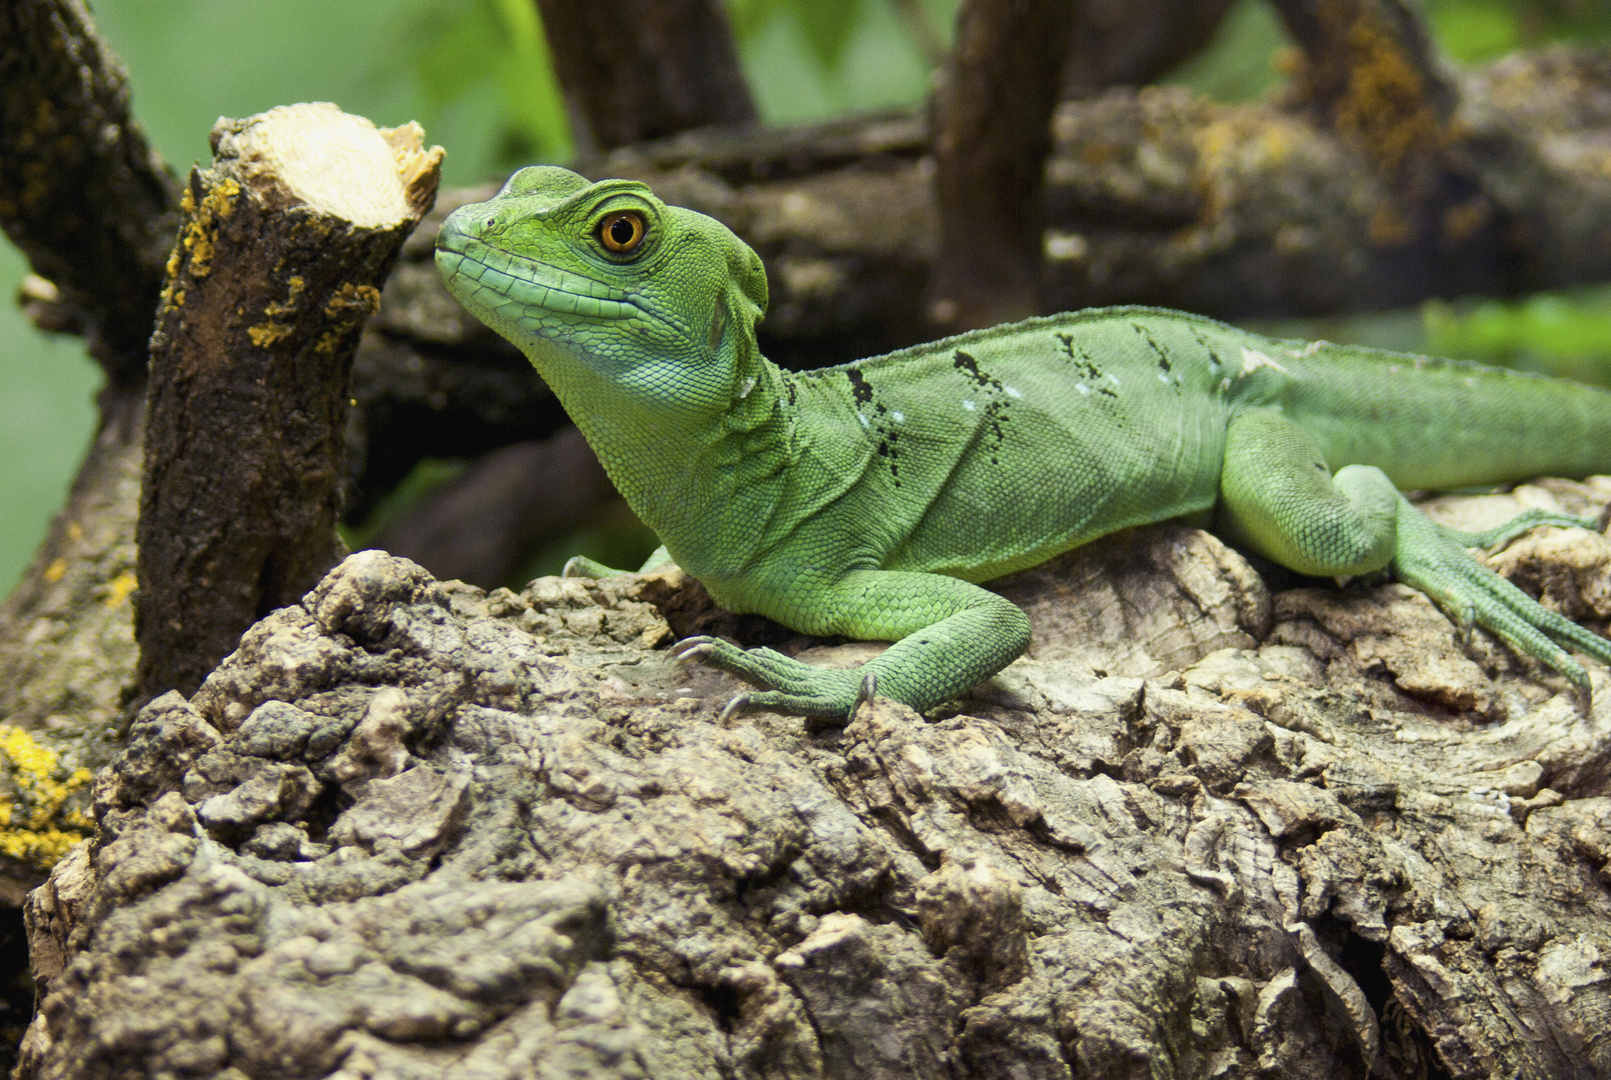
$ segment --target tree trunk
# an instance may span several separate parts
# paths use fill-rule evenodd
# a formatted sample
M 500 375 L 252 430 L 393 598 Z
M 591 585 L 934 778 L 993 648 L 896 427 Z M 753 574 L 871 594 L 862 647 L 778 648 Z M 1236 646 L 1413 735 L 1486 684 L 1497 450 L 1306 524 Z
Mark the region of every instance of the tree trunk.
M 555 69 L 571 111 L 579 145 L 605 150 L 709 124 L 751 124 L 758 118 L 738 58 L 725 8 L 720 0 L 537 0 Z
M 418 125 L 377 131 L 368 121 L 322 105 L 286 107 L 214 127 L 214 167 L 192 172 L 180 233 L 152 339 L 151 386 L 138 536 L 140 589 L 135 627 L 140 648 L 139 693 L 141 702 L 172 688 L 191 693 L 255 620 L 300 598 L 345 553 L 336 534 L 349 368 L 364 322 L 379 305 L 380 289 L 404 240 L 434 199 L 442 150 L 424 150 Z
M 734 1077 L 1357 1077 L 1551 1080 L 1611 1074 L 1602 1018 L 1611 1004 L 1599 960 L 1611 947 L 1611 681 L 1595 670 L 1596 705 L 1579 716 L 1571 686 L 1478 633 L 1470 643 L 1423 596 L 1399 585 L 1270 589 L 1240 556 L 1200 530 L 1171 525 L 1126 532 L 998 585 L 1036 624 L 1031 652 L 965 700 L 925 718 L 883 700 L 859 709 L 847 727 L 761 712 L 719 722 L 732 679 L 671 663 L 671 636 L 733 622 L 677 571 L 596 581 L 540 578 L 519 594 L 434 581 L 416 565 L 374 550 L 349 557 L 306 599 L 263 620 L 189 701 L 169 693 L 141 711 L 124 754 L 96 787 L 97 830 L 29 900 L 28 925 L 42 1005 L 25 1044 L 20 1079 L 156 1075 Z M 1493 560 L 1567 613 L 1604 625 L 1611 544 L 1593 533 L 1540 530 Z M 1604 480 L 1442 503 L 1439 517 L 1470 529 L 1531 504 L 1590 514 L 1611 494 Z M 864 659 L 880 645 L 829 645 L 750 625 L 788 652 L 827 663 Z

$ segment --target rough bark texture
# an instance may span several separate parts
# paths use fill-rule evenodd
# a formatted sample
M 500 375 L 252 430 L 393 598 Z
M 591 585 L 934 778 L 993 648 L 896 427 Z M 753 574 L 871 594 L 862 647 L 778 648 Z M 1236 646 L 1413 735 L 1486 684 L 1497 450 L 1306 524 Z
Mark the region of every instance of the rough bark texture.
M 138 540 L 140 592 L 136 617 L 141 701 L 174 687 L 191 692 L 257 618 L 302 596 L 341 556 L 336 531 L 350 360 L 400 246 L 434 198 L 442 150 L 424 150 L 417 125 L 378 131 L 367 121 L 324 105 L 284 107 L 243 121 L 222 121 L 213 133 L 215 165 L 193 171 L 152 345 L 151 386 Z
M 539 579 L 520 594 L 436 582 L 412 563 L 374 551 L 351 556 L 302 601 L 260 622 L 191 700 L 168 694 L 141 711 L 124 754 L 96 785 L 97 830 L 30 899 L 27 923 L 42 997 L 19 1077 L 270 1075 L 281 1077 L 1360 1077 L 1551 1078 L 1611 1073 L 1603 958 L 1611 943 L 1611 679 L 1595 670 L 1596 706 L 1580 717 L 1567 686 L 1477 634 L 1469 648 L 1424 597 L 1398 585 L 1269 590 L 1242 558 L 1203 532 L 1171 525 L 1114 537 L 1000 586 L 1033 612 L 1034 651 L 953 709 L 925 718 L 879 701 L 839 728 L 761 712 L 718 722 L 731 680 L 668 661 L 672 635 L 731 622 L 678 573 L 595 581 Z M 1548 603 L 1600 626 L 1611 613 L 1611 543 L 1590 533 L 1539 530 L 1493 560 Z M 1439 517 L 1470 528 L 1536 504 L 1590 513 L 1611 494 L 1606 479 L 1441 503 Z M 788 640 L 785 649 L 849 663 L 875 647 Z
M 1043 177 L 1049 142 L 1049 124 L 1074 23 L 1073 6 L 1065 0 L 965 0 L 957 14 L 956 38 L 950 58 L 936 75 L 930 104 L 936 197 L 940 220 L 941 240 L 928 313 L 936 328 L 950 332 L 1014 321 L 1037 313 Z
M 138 510 L 143 401 L 130 397 L 95 438 L 67 500 L 23 580 L 0 608 L 0 904 L 17 905 L 86 830 L 89 772 L 107 764 L 120 749 L 119 720 L 136 663 L 131 596 L 136 588 L 134 530 Z M 74 776 L 81 776 L 70 788 L 58 787 Z
M 84 5 L 76 0 L 8 0 L 0 4 L 0 224 L 37 271 L 24 284 L 23 305 L 42 327 L 81 334 L 109 379 L 100 396 L 100 424 L 64 506 L 19 585 L 0 608 L 0 904 L 17 904 L 85 830 L 89 771 L 108 763 L 118 748 L 116 728 L 135 662 L 131 597 L 135 582 L 134 536 L 143 430 L 145 359 L 162 272 L 177 218 L 177 185 L 130 116 L 126 72 L 99 40 Z M 11 999 L 11 953 L 0 953 L 0 998 Z M 0 1007 L 0 1029 L 15 1020 Z
M 83 0 L 3 0 L 0 4 L 0 226 L 29 259 L 35 272 L 54 284 L 114 387 L 127 388 L 143 384 L 146 352 L 163 271 L 177 221 L 178 185 L 130 115 L 127 76 L 120 62 L 98 38 Z
M 578 134 L 578 143 L 603 150 L 706 125 L 753 123 L 758 117 L 741 69 L 724 5 L 718 0 L 537 0 L 555 69 L 574 118 L 584 122 L 587 132 Z

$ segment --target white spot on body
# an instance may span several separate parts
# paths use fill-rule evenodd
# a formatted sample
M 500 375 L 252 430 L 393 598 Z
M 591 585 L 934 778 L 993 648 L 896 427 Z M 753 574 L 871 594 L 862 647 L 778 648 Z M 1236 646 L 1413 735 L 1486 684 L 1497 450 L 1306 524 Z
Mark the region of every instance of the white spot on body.
M 1109 373 L 1105 376 L 1116 386 L 1120 386 L 1123 384 L 1115 376 Z
M 1388 374 L 1398 374 L 1401 370 L 1401 366 L 1397 364 L 1390 364 L 1387 369 Z
M 738 395 L 739 399 L 745 399 L 753 390 L 757 383 L 756 377 L 752 376 L 746 379 Z
M 903 413 L 899 411 L 895 411 L 891 414 L 894 421 L 898 423 L 903 422 L 905 418 Z
M 1083 383 L 1076 383 L 1077 390 L 1083 395 L 1088 396 L 1091 392 L 1088 386 Z
M 965 400 L 962 401 L 962 405 L 965 410 L 972 411 L 976 409 L 975 403 L 971 400 Z
M 1288 373 L 1287 369 L 1263 353 L 1243 346 L 1241 350 L 1243 362 L 1243 367 L 1238 377 L 1245 377 L 1261 367 L 1269 367 L 1284 373 Z
M 870 427 L 870 423 L 868 419 L 865 415 L 858 413 L 858 419 L 864 428 Z
M 1160 372 L 1157 376 L 1160 382 L 1164 383 L 1166 386 L 1170 381 L 1169 376 L 1165 373 Z
M 1005 386 L 1003 389 L 1006 394 L 1014 398 L 1022 398 L 1022 393 L 1016 388 L 1009 386 Z

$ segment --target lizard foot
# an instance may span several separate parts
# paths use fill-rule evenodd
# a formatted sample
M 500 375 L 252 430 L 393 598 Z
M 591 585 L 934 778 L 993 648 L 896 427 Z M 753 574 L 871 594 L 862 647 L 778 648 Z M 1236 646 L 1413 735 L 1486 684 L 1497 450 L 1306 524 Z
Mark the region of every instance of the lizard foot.
M 673 646 L 674 659 L 681 663 L 698 662 L 721 669 L 764 688 L 735 696 L 723 711 L 723 720 L 747 708 L 762 708 L 814 716 L 848 718 L 866 690 L 870 695 L 876 688 L 876 679 L 870 671 L 865 677 L 856 669 L 826 669 L 807 664 L 767 648 L 745 650 L 722 639 L 701 636 L 685 639 Z
M 1568 647 L 1611 665 L 1611 641 L 1546 608 L 1516 586 L 1472 558 L 1463 547 L 1474 537 L 1436 526 L 1429 521 L 1404 518 L 1400 519 L 1400 536 L 1393 567 L 1398 579 L 1424 592 L 1452 617 L 1464 640 L 1473 624 L 1490 632 L 1519 653 L 1536 658 L 1571 681 L 1582 696 L 1588 694 L 1589 678 L 1582 665 L 1566 651 Z M 1556 521 L 1537 521 L 1533 524 L 1556 524 Z

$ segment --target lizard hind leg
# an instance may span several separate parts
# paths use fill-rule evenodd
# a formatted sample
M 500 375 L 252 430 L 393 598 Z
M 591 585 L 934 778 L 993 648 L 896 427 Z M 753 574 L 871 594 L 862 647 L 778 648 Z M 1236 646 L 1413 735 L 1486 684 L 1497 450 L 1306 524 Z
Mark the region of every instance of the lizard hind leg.
M 1372 466 L 1346 466 L 1333 477 L 1316 447 L 1296 424 L 1273 410 L 1253 410 L 1235 418 L 1229 428 L 1221 485 L 1220 526 L 1227 536 L 1294 570 L 1324 576 L 1354 576 L 1387 567 L 1396 579 L 1423 592 L 1463 628 L 1473 624 L 1491 632 L 1516 651 L 1534 657 L 1585 689 L 1588 675 L 1564 647 L 1574 648 L 1605 663 L 1611 663 L 1611 642 L 1548 609 L 1479 562 L 1465 549 L 1468 543 L 1507 539 L 1534 525 L 1589 524 L 1563 515 L 1528 515 L 1483 534 L 1465 534 L 1435 524 L 1401 496 L 1384 473 Z

